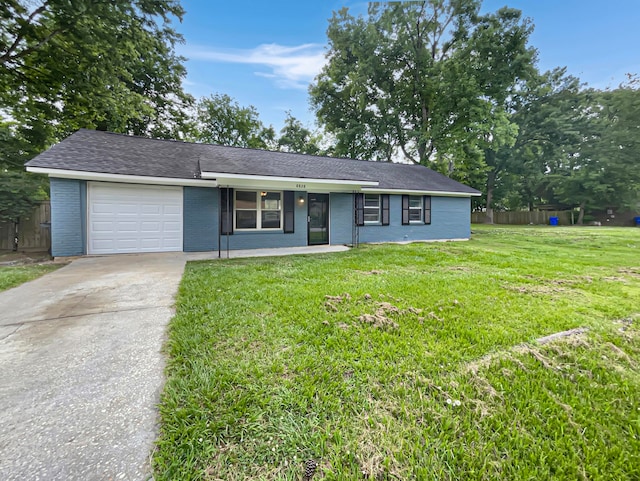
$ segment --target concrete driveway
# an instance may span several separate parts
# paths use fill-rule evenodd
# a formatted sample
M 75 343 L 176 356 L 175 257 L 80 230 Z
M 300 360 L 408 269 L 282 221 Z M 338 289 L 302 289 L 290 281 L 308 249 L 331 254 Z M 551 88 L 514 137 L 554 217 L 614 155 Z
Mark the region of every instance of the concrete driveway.
M 0 294 L 0 480 L 142 480 L 150 477 L 149 459 L 156 433 L 157 414 L 156 409 L 163 380 L 163 358 L 161 351 L 167 323 L 173 314 L 173 302 L 187 257 L 182 253 L 81 258 L 51 274 Z

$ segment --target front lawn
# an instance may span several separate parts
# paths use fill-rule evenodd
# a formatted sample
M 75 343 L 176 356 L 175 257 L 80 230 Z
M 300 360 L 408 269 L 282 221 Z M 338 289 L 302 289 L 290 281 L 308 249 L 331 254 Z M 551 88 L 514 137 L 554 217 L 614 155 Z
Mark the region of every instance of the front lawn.
M 470 242 L 367 246 L 338 254 L 189 263 L 180 287 L 176 315 L 169 328 L 167 380 L 160 407 L 162 425 L 154 459 L 155 479 L 258 480 L 301 480 L 307 460 L 318 462 L 314 480 L 353 480 L 608 479 L 625 480 L 640 479 L 640 229 L 523 227 L 523 228 L 476 227 Z M 587 331 L 540 344 L 536 339 L 575 327 Z
M 32 264 L 30 265 L 6 266 L 0 266 L 0 291 L 15 287 L 21 284 L 32 280 L 61 267 L 64 264 Z

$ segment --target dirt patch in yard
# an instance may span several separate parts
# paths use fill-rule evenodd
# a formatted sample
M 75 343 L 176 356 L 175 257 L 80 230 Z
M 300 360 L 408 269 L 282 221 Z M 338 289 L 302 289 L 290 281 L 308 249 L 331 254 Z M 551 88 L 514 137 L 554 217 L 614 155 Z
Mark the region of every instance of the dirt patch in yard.
M 523 294 L 552 294 L 563 293 L 571 290 L 564 287 L 560 287 L 556 285 L 520 285 L 518 286 L 508 285 L 501 286 L 505 289 L 517 292 Z
M 36 264 L 43 264 L 54 263 L 53 259 L 48 252 L 28 252 L 30 253 L 7 251 L 0 251 L 0 266 L 16 266 Z
M 629 267 L 627 268 L 622 268 L 618 269 L 618 272 L 634 278 L 640 278 L 640 267 Z
M 381 329 L 398 329 L 400 326 L 399 321 L 406 316 L 413 316 L 421 322 L 426 318 L 421 317 L 423 309 L 410 306 L 406 308 L 402 308 L 386 300 L 374 301 L 372 295 L 366 293 L 362 298 L 354 299 L 348 292 L 340 295 L 325 295 L 324 307 L 328 314 L 343 314 L 347 311 L 351 310 L 351 305 L 363 306 L 365 311 L 356 317 L 359 323 Z M 401 300 L 380 294 L 380 299 L 388 299 L 396 302 Z M 342 329 L 347 329 L 351 325 L 341 322 L 336 325 Z M 433 313 L 429 313 L 428 316 L 436 319 L 440 319 Z M 330 321 L 325 319 L 323 325 L 331 325 Z M 454 304 L 458 304 L 458 300 L 454 300 Z

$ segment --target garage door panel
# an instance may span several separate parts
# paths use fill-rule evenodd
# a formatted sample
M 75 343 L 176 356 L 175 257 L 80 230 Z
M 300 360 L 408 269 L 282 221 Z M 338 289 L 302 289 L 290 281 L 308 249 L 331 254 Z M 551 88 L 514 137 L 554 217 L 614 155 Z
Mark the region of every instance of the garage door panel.
M 159 205 L 155 205 L 143 204 L 141 207 L 141 213 L 145 215 L 162 215 L 162 207 L 164 206 Z
M 169 251 L 182 250 L 182 243 L 176 240 L 170 241 L 172 240 L 166 240 L 163 242 L 163 246 L 166 251 Z
M 137 221 L 118 221 L 115 226 L 115 233 L 136 233 L 140 230 Z
M 138 205 L 132 204 L 119 204 L 121 205 L 117 205 L 116 210 L 117 208 L 117 213 L 127 215 L 138 215 L 140 210 Z
M 99 250 L 113 250 L 116 248 L 115 245 L 115 241 L 110 239 L 106 239 L 102 240 L 96 240 L 94 243 L 94 247 Z
M 169 205 L 165 205 L 163 214 L 166 215 L 172 215 L 181 216 L 182 212 L 181 213 L 181 209 L 176 206 Z
M 163 230 L 166 232 L 170 232 L 175 233 L 180 232 L 182 231 L 182 227 L 181 223 L 177 222 L 163 222 Z
M 159 249 L 163 247 L 163 245 L 158 238 L 142 238 L 140 242 L 140 244 L 141 248 L 146 250 L 151 249 Z
M 116 240 L 114 244 L 114 248 L 120 253 L 133 252 L 139 252 L 139 238 L 131 239 L 121 238 Z
M 100 233 L 109 232 L 113 231 L 114 227 L 114 222 L 98 222 L 94 221 L 91 225 L 91 230 L 92 228 L 93 232 Z
M 89 195 L 88 250 L 90 254 L 142 252 L 182 251 L 182 207 L 182 187 L 176 187 L 100 183 L 89 183 Z
M 111 214 L 115 212 L 115 208 L 117 207 L 111 204 L 98 203 L 94 203 L 91 207 L 91 211 L 92 213 L 103 214 Z
M 159 222 L 141 222 L 140 227 L 140 231 L 146 233 L 157 233 L 161 232 L 161 223 Z M 167 231 L 166 228 L 165 231 Z

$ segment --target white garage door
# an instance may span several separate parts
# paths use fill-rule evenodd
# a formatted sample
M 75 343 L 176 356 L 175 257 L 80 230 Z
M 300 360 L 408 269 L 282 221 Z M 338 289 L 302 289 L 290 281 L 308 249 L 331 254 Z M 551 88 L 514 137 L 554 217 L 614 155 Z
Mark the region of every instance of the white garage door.
M 88 184 L 88 254 L 182 251 L 183 244 L 182 199 L 182 187 L 92 182 Z

